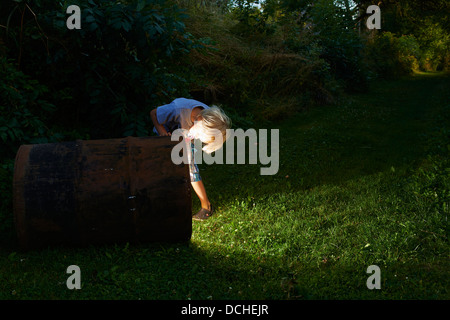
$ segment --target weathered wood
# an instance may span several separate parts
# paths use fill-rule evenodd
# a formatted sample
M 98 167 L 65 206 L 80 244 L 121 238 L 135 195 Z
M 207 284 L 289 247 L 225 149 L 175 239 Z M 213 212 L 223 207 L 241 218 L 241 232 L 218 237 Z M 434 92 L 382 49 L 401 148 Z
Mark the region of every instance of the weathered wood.
M 14 215 L 19 243 L 22 249 L 30 249 L 59 244 L 82 246 L 93 244 L 150 242 L 155 241 L 186 241 L 190 239 L 192 231 L 191 198 L 191 190 L 188 165 L 175 165 L 171 160 L 171 151 L 176 142 L 172 142 L 169 137 L 152 137 L 138 138 L 128 137 L 123 139 L 96 140 L 20 146 L 16 158 L 13 187 L 14 191 Z

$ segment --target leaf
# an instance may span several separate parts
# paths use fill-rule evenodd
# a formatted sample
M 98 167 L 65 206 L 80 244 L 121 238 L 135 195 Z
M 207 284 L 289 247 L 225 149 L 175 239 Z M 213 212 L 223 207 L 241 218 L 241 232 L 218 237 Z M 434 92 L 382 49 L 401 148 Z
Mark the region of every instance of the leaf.
M 154 13 L 151 15 L 159 21 L 162 22 L 164 21 L 164 17 L 158 14 Z
M 94 30 L 98 29 L 98 24 L 96 23 L 91 23 L 89 27 L 90 31 L 94 31 Z
M 86 17 L 86 22 L 91 23 L 89 22 L 94 22 L 96 20 L 94 16 L 90 15 Z
M 15 128 L 20 127 L 20 126 L 16 118 L 12 118 L 10 121 L 9 125 L 7 125 L 11 128 Z
M 164 33 L 164 29 L 157 23 L 155 23 L 154 26 L 156 30 L 159 34 L 163 34 Z
M 122 20 L 122 27 L 126 32 L 130 31 L 131 27 L 131 25 L 128 21 L 124 20 L 123 22 Z
M 17 252 L 12 252 L 12 253 L 8 255 L 8 259 L 13 262 L 14 261 L 18 260 L 17 259 Z
M 142 11 L 146 5 L 146 0 L 139 0 L 137 6 L 136 10 L 138 11 Z
M 122 21 L 120 19 L 116 19 L 114 20 L 113 20 L 111 24 L 112 28 L 117 29 L 123 28 L 122 27 Z
M 122 111 L 123 109 L 123 105 L 121 104 L 119 104 L 116 108 L 112 109 L 110 113 L 112 115 L 116 114 Z

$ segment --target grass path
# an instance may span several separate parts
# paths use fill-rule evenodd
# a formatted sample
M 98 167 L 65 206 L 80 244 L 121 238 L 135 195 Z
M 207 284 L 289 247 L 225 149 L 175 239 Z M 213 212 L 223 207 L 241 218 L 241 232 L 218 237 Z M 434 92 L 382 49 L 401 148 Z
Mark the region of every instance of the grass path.
M 0 251 L 0 298 L 131 299 L 448 299 L 449 259 L 447 207 L 435 206 L 426 193 L 430 190 L 448 192 L 448 174 L 442 178 L 432 167 L 444 163 L 426 157 L 440 147 L 447 148 L 448 141 L 436 138 L 434 133 L 449 127 L 442 124 L 443 111 L 448 110 L 449 77 L 440 75 L 417 75 L 407 79 L 374 83 L 370 93 L 350 96 L 337 105 L 307 111 L 273 127 L 280 129 L 280 169 L 276 176 L 259 176 L 260 165 L 200 165 L 209 196 L 218 209 L 216 215 L 206 222 L 193 222 L 193 237 L 189 244 L 155 244 L 136 246 L 121 245 L 83 249 L 56 248 L 23 254 L 5 248 Z M 82 290 L 70 291 L 65 286 L 67 265 L 79 265 L 82 271 Z M 381 290 L 368 290 L 366 268 L 375 264 L 381 269 Z M 430 172 L 441 179 L 439 185 L 428 186 L 419 173 Z M 195 198 L 194 210 L 200 205 Z
M 373 263 L 391 272 L 392 281 L 397 282 L 396 268 L 422 274 L 425 261 L 433 261 L 445 252 L 447 238 L 442 244 L 437 256 L 432 244 L 429 248 L 422 242 L 431 241 L 430 234 L 420 230 L 428 230 L 430 214 L 426 203 L 412 203 L 408 189 L 408 177 L 414 169 L 422 165 L 426 156 L 429 142 L 426 137 L 431 130 L 442 103 L 446 103 L 444 94 L 448 78 L 419 76 L 397 81 L 374 83 L 371 93 L 353 96 L 342 104 L 311 111 L 293 118 L 281 126 L 280 171 L 275 177 L 258 177 L 259 166 L 238 168 L 229 168 L 230 172 L 218 167 L 210 169 L 205 179 L 214 188 L 226 186 L 211 197 L 221 199 L 223 213 L 206 225 L 196 225 L 193 241 L 201 246 L 208 244 L 213 248 L 219 243 L 225 243 L 253 258 L 270 256 L 280 270 L 285 270 L 278 282 L 295 280 L 297 294 L 287 291 L 288 296 L 323 298 L 356 297 L 368 296 L 372 298 L 393 295 L 399 298 L 406 296 L 414 298 L 418 291 L 389 291 L 388 277 L 384 278 L 385 290 L 380 293 L 369 292 L 365 286 L 366 268 Z M 443 260 L 435 266 L 436 285 L 444 287 L 445 277 L 441 273 Z M 342 287 L 328 286 L 335 281 L 350 281 L 356 278 L 357 282 Z M 444 222 L 440 216 L 433 216 L 437 225 Z M 362 291 L 355 296 L 352 287 Z M 398 283 L 407 287 L 408 281 Z M 430 289 L 435 284 L 428 283 Z

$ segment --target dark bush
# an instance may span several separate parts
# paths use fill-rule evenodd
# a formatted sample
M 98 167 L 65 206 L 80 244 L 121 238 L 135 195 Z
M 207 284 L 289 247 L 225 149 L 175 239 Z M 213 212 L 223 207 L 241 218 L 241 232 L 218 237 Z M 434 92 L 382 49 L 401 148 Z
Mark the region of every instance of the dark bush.
M 9 44 L 8 57 L 17 58 L 19 69 L 30 75 L 48 88 L 50 101 L 56 106 L 54 120 L 64 128 L 84 128 L 83 132 L 89 132 L 90 138 L 106 138 L 131 135 L 143 136 L 148 134 L 148 114 L 150 109 L 174 97 L 186 94 L 186 79 L 183 75 L 183 67 L 179 58 L 189 52 L 192 47 L 198 45 L 186 31 L 183 20 L 186 16 L 179 8 L 168 1 L 156 0 L 125 1 L 119 2 L 104 0 L 74 1 L 70 3 L 81 7 L 81 29 L 69 30 L 66 25 L 67 18 L 66 7 L 58 2 L 50 1 L 16 2 L 12 0 L 3 5 L 2 20 L 8 20 L 9 27 L 4 37 Z

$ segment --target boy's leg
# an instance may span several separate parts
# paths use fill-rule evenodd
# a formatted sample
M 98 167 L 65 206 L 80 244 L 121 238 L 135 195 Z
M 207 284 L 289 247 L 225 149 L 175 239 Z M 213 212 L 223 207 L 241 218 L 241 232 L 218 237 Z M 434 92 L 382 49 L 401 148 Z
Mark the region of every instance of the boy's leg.
M 189 166 L 191 184 L 201 203 L 202 208 L 207 210 L 211 210 L 211 206 L 207 196 L 205 188 L 200 176 L 198 167 L 195 163 L 194 158 L 195 149 L 194 148 L 194 143 L 191 143 L 190 149 Z M 155 126 L 152 131 L 158 136 L 159 136 Z
M 198 167 L 195 162 L 194 157 L 195 152 L 194 143 L 191 142 L 190 149 L 190 153 L 188 157 L 189 161 L 189 167 L 191 184 L 201 203 L 202 208 L 209 210 L 210 208 L 210 203 L 207 196 L 205 188 L 200 175 Z
M 205 210 L 210 210 L 210 203 L 206 193 L 206 191 L 203 183 L 201 179 L 200 181 L 191 181 L 191 184 L 201 203 L 202 208 L 207 209 Z
M 195 151 L 193 142 L 191 143 L 190 154 L 189 170 L 190 172 L 191 184 L 201 203 L 201 208 L 199 212 L 193 216 L 193 220 L 200 220 L 202 221 L 208 219 L 212 215 L 214 210 L 208 199 L 204 185 L 200 175 L 198 167 L 195 163 L 194 159 L 194 155 Z

